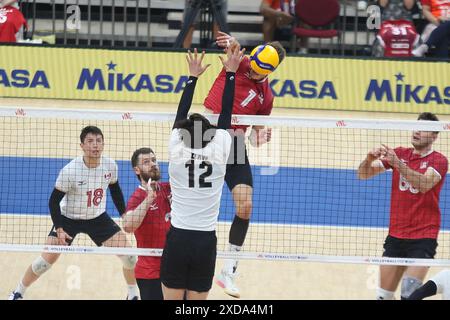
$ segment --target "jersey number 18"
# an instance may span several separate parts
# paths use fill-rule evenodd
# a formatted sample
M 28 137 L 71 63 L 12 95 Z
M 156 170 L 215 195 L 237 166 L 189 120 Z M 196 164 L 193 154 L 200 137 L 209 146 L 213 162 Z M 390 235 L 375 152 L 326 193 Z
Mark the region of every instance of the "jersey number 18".
M 101 203 L 103 196 L 103 190 L 102 188 L 98 188 L 93 191 L 89 191 L 86 193 L 88 198 L 87 199 L 87 207 L 91 207 L 92 205 L 97 206 Z

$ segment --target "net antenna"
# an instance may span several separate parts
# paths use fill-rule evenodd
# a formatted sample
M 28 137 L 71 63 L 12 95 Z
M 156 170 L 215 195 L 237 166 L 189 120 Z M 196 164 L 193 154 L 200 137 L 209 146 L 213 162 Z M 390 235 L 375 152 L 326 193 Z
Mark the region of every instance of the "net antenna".
M 193 10 L 189 14 L 185 16 L 182 27 L 173 47 L 176 48 L 181 48 L 190 27 L 194 22 L 200 10 L 201 10 L 200 21 L 200 47 L 207 47 L 209 42 L 213 39 L 212 30 L 212 20 L 217 22 L 221 31 L 229 34 L 229 29 L 224 17 L 227 13 L 223 14 L 224 9 L 220 3 L 220 0 L 193 0 Z

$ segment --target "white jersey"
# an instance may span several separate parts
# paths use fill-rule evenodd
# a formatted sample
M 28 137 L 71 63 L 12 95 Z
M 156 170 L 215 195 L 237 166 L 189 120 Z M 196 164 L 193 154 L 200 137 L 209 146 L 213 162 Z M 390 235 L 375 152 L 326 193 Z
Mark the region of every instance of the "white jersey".
M 66 194 L 60 204 L 62 215 L 68 218 L 76 220 L 88 220 L 96 218 L 106 211 L 106 194 L 109 185 L 117 182 L 118 172 L 118 168 L 116 162 L 109 158 L 102 156 L 98 167 L 94 168 L 88 168 L 85 164 L 82 156 L 76 158 L 66 165 L 60 172 L 54 187 Z
M 211 231 L 215 230 L 219 213 L 219 209 L 227 162 L 230 153 L 231 137 L 227 131 L 222 129 L 217 129 L 214 137 L 208 145 L 202 149 L 193 149 L 186 147 L 184 143 L 181 139 L 180 129 L 173 129 L 171 135 L 169 145 L 169 169 L 170 183 L 172 192 L 171 219 L 171 224 L 177 228 L 190 230 Z

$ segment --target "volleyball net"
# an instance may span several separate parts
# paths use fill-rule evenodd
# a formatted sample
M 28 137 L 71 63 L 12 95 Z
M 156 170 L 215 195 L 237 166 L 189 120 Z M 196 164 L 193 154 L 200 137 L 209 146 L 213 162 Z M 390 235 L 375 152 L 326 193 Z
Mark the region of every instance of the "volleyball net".
M 416 265 L 450 265 L 450 215 L 450 195 L 448 181 L 443 185 L 440 197 L 441 225 L 436 260 L 381 258 L 389 221 L 392 173 L 388 171 L 368 180 L 358 180 L 357 169 L 369 150 L 382 145 L 411 147 L 412 131 L 440 131 L 433 148 L 446 156 L 450 154 L 449 138 L 450 124 L 443 122 L 314 118 L 233 116 L 234 125 L 263 125 L 272 128 L 272 141 L 257 148 L 246 142 L 254 180 L 253 203 L 250 227 L 241 253 L 228 253 L 228 231 L 235 214 L 235 206 L 230 192 L 224 183 L 217 230 L 219 258 L 237 256 L 250 259 Z M 105 147 L 103 154 L 118 162 L 120 185 L 127 201 L 139 184 L 131 165 L 131 156 L 136 149 L 147 147 L 154 149 L 161 171 L 161 181 L 168 181 L 168 142 L 175 114 L 93 110 L 87 111 L 5 107 L 0 109 L 0 251 L 41 251 L 75 253 L 160 255 L 162 248 L 114 248 L 97 247 L 86 235 L 78 235 L 71 247 L 44 245 L 52 225 L 48 204 L 59 171 L 75 157 L 82 155 L 79 138 L 82 128 L 88 125 L 98 126 L 104 134 Z M 107 211 L 121 226 L 121 220 L 108 192 Z M 134 237 L 128 234 L 134 245 Z

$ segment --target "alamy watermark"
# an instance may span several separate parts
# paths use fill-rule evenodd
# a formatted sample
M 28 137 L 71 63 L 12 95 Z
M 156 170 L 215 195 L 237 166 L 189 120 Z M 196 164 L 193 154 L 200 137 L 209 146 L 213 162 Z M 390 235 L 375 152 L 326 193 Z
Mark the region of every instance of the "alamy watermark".
M 68 276 L 66 280 L 66 286 L 69 291 L 76 290 L 81 290 L 81 269 L 79 266 L 75 265 L 69 265 L 66 270 L 66 273 Z
M 369 7 L 368 5 L 366 12 L 368 17 L 366 23 L 367 29 L 370 30 L 376 30 L 380 29 L 381 25 L 381 10 L 379 6 L 375 5 L 370 5 Z
M 69 5 L 66 10 L 68 17 L 66 21 L 66 28 L 70 30 L 80 30 L 81 28 L 81 10 L 79 6 L 77 5 Z

